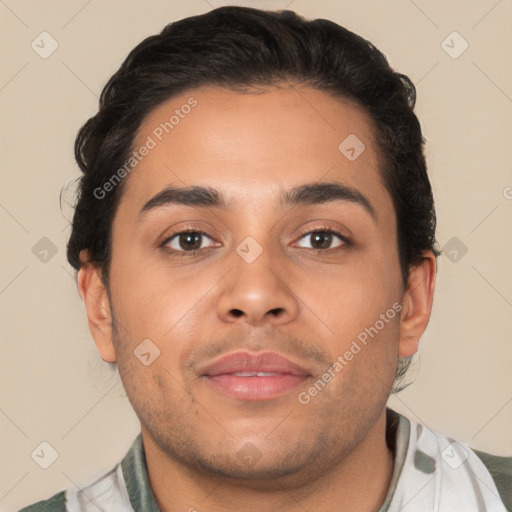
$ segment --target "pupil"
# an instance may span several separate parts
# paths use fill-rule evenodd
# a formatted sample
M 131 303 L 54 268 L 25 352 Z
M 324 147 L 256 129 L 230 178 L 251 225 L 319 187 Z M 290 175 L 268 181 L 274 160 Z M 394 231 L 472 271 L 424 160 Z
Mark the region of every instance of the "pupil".
M 317 232 L 317 233 L 313 235 L 313 241 L 312 243 L 313 247 L 322 249 L 329 248 L 331 243 L 332 238 L 332 234 L 327 232 Z
M 180 248 L 187 250 L 192 250 L 199 249 L 201 245 L 201 233 L 182 233 L 180 236 Z

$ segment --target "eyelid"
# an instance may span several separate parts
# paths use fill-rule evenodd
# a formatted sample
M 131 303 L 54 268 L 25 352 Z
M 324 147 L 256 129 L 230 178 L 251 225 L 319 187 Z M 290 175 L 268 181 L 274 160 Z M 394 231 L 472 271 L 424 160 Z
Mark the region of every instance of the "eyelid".
M 352 247 L 352 241 L 348 237 L 338 230 L 334 228 L 325 226 L 321 227 L 309 228 L 299 236 L 294 244 L 306 237 L 314 233 L 321 232 L 332 234 L 340 239 L 341 244 L 335 247 L 330 248 L 326 249 L 320 249 L 299 247 L 299 248 L 306 249 L 320 253 L 324 253 L 335 252 L 340 250 L 344 247 Z
M 184 228 L 180 229 L 165 237 L 163 241 L 160 245 L 160 247 L 164 247 L 168 245 L 171 240 L 182 234 L 187 233 L 195 233 L 199 234 L 208 238 L 217 244 L 218 247 L 219 242 L 211 235 L 207 232 L 201 229 L 193 228 Z M 174 252 L 186 253 L 190 254 L 206 249 L 204 248 L 200 249 L 196 249 L 191 251 L 187 251 L 174 249 L 168 249 Z
M 314 232 L 328 232 L 334 234 L 338 236 L 347 243 L 351 243 L 352 232 L 349 229 L 342 226 L 334 226 L 323 223 L 327 221 L 318 220 L 318 224 L 312 226 L 310 223 L 307 227 L 301 227 L 299 230 L 299 234 L 295 236 L 298 239 Z
M 193 255 L 223 245 L 218 240 L 207 231 L 202 228 L 189 225 L 174 230 L 164 238 L 162 242 L 158 244 L 161 248 L 175 255 Z M 292 246 L 305 237 L 316 232 L 327 232 L 339 238 L 342 243 L 338 246 L 326 249 L 319 249 L 303 247 L 298 248 L 321 253 L 335 252 L 344 248 L 352 247 L 353 243 L 349 236 L 343 233 L 343 229 L 320 224 L 313 226 L 310 225 L 306 228 L 302 229 L 300 233 L 295 239 Z M 170 241 L 184 233 L 197 233 L 210 239 L 214 244 L 209 247 L 205 247 L 188 251 L 167 247 Z
M 162 240 L 157 244 L 160 246 L 168 242 L 168 240 L 177 235 L 183 233 L 191 232 L 203 234 L 215 240 L 217 239 L 210 233 L 216 231 L 214 227 L 209 222 L 205 222 L 201 220 L 188 220 L 175 223 L 165 229 L 157 239 Z

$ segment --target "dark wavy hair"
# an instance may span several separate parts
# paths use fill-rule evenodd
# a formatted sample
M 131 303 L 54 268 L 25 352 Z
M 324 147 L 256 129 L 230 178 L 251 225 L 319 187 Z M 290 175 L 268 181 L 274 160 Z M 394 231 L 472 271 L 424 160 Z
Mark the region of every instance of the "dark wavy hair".
M 408 77 L 393 70 L 382 53 L 368 41 L 333 22 L 323 19 L 307 20 L 291 11 L 266 11 L 250 8 L 229 6 L 215 9 L 205 14 L 187 18 L 167 25 L 160 34 L 148 37 L 132 50 L 117 72 L 111 77 L 101 93 L 98 113 L 83 125 L 75 140 L 75 156 L 83 175 L 79 178 L 76 204 L 67 251 L 68 262 L 76 269 L 80 268 L 80 250 L 87 249 L 91 261 L 101 269 L 104 282 L 108 288 L 113 220 L 126 178 L 104 198 L 98 199 L 93 191 L 104 186 L 131 155 L 135 135 L 143 120 L 151 111 L 173 96 L 200 86 L 215 85 L 243 93 L 256 86 L 272 86 L 284 82 L 305 85 L 354 102 L 371 117 L 380 160 L 380 173 L 392 199 L 396 215 L 399 259 L 404 287 L 408 281 L 410 267 L 422 261 L 424 251 L 431 250 L 437 257 L 439 253 L 435 239 L 436 219 L 432 192 L 426 169 L 421 128 L 413 111 L 416 98 L 415 87 Z M 399 360 L 394 391 L 406 371 L 411 360 Z

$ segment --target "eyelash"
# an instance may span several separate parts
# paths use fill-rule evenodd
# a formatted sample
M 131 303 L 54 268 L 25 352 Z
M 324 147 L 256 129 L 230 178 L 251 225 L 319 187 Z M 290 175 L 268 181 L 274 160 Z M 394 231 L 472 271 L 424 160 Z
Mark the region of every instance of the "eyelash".
M 299 240 L 318 232 L 334 235 L 340 239 L 342 243 L 342 246 L 327 249 L 302 248 L 312 251 L 316 254 L 330 254 L 333 252 L 352 247 L 352 243 L 349 239 L 339 232 L 331 228 L 325 227 L 316 227 L 301 234 L 298 239 Z M 198 253 L 205 249 L 197 249 L 190 251 L 177 250 L 166 247 L 169 242 L 179 235 L 189 233 L 193 233 L 202 235 L 214 240 L 214 238 L 204 231 L 193 229 L 186 229 L 176 232 L 165 239 L 160 246 L 164 250 L 170 255 L 179 257 L 194 256 Z

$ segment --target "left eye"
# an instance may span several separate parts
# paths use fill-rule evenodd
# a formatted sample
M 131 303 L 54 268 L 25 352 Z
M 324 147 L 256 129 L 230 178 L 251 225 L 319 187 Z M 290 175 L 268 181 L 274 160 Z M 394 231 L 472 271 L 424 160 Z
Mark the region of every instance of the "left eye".
M 166 240 L 164 244 L 165 245 L 174 250 L 182 252 L 190 252 L 204 248 L 208 246 L 203 243 L 208 239 L 213 242 L 213 239 L 204 233 L 196 231 L 185 232 L 177 233 Z
M 182 231 L 171 236 L 161 245 L 163 245 L 174 251 L 184 253 L 188 252 L 192 253 L 205 248 L 216 246 L 216 242 L 206 233 L 199 231 Z M 315 250 L 325 250 L 334 249 L 349 244 L 344 236 L 333 231 L 327 230 L 315 230 L 301 236 L 299 240 L 295 245 L 303 248 L 307 248 Z
M 345 238 L 341 235 L 331 231 L 327 230 L 317 230 L 306 234 L 301 237 L 300 241 L 306 242 L 306 245 L 302 245 L 299 241 L 299 246 L 302 247 L 319 250 L 326 249 L 331 249 L 342 246 L 346 242 Z M 331 244 L 336 243 L 336 246 Z M 308 243 L 308 238 L 309 240 L 309 246 Z

